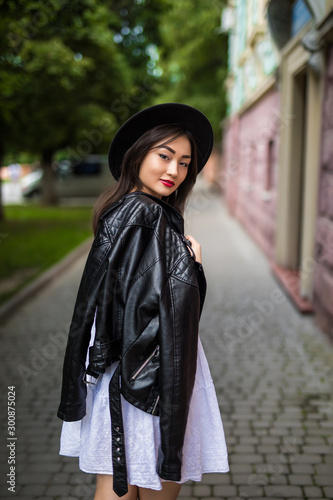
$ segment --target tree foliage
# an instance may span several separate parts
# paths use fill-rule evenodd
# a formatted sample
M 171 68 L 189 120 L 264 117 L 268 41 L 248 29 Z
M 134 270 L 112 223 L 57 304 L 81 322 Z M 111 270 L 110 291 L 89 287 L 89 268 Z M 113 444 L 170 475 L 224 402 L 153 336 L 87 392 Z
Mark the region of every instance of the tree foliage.
M 1 91 L 1 96 L 7 100 L 1 118 L 6 123 L 10 138 L 10 144 L 15 148 L 25 148 L 48 158 L 58 149 L 70 146 L 75 147 L 78 141 L 83 138 L 82 131 L 95 125 L 90 121 L 93 115 L 95 123 L 104 119 L 110 123 L 104 138 L 107 143 L 118 124 L 110 108 L 111 102 L 126 88 L 130 88 L 132 84 L 130 70 L 125 59 L 114 42 L 109 26 L 113 14 L 104 3 L 91 0 L 77 1 L 58 0 L 47 3 L 22 0 L 14 2 L 3 2 L 2 9 L 6 11 L 1 23 L 6 23 L 6 45 L 2 47 L 1 64 L 4 84 L 11 89 L 10 94 Z M 16 16 L 18 11 L 24 14 L 20 17 Z M 13 88 L 10 82 L 14 82 Z
M 168 10 L 160 26 L 162 40 L 160 64 L 163 70 L 163 74 L 160 93 L 156 102 L 170 101 L 181 102 L 197 107 L 207 115 L 212 123 L 216 138 L 220 139 L 221 132 L 220 123 L 226 112 L 223 83 L 227 73 L 227 36 L 220 32 L 221 13 L 225 2 L 216 0 L 210 1 L 198 0 L 194 3 L 190 0 L 184 0 L 177 2 L 170 0 Z

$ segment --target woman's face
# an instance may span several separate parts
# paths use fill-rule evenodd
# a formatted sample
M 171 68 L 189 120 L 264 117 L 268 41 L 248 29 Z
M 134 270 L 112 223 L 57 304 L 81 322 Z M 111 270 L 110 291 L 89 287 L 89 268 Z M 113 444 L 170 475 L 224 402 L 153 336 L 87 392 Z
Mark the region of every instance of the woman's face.
M 165 145 L 161 145 L 169 140 L 170 138 L 163 140 L 159 143 L 155 143 L 142 162 L 139 171 L 139 177 L 143 185 L 142 190 L 161 199 L 164 196 L 168 196 L 174 192 L 184 180 L 187 174 L 189 165 L 191 160 L 191 146 L 189 141 L 186 136 L 182 136 Z

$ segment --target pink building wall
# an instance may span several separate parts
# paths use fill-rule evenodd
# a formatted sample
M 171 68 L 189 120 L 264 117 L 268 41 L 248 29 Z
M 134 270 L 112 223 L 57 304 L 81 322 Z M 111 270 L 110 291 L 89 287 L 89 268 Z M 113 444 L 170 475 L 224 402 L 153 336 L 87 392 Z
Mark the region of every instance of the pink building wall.
M 333 48 L 331 47 L 328 53 L 328 69 L 324 85 L 324 89 L 322 130 L 321 134 L 322 138 L 320 165 L 319 199 L 318 210 L 318 216 L 316 230 L 315 262 L 314 285 L 314 303 L 316 318 L 321 328 L 327 332 L 333 337 Z
M 276 200 L 277 192 L 277 152 L 279 148 L 279 132 L 283 122 L 280 113 L 279 94 L 277 90 L 273 90 L 266 94 L 242 115 L 232 118 L 226 128 L 223 147 L 224 167 L 219 176 L 219 182 L 222 190 L 225 194 L 228 209 L 243 225 L 270 259 L 273 259 L 275 240 Z

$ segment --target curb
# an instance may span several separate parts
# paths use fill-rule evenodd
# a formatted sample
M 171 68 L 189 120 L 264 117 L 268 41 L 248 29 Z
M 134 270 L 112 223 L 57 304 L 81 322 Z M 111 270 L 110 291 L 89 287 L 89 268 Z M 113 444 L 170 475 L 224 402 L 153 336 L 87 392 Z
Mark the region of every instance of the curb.
M 90 237 L 69 253 L 61 260 L 50 268 L 21 290 L 15 295 L 3 304 L 0 308 L 0 320 L 7 319 L 11 312 L 19 306 L 20 306 L 31 298 L 48 285 L 78 259 L 78 258 L 87 253 L 91 246 L 93 239 Z

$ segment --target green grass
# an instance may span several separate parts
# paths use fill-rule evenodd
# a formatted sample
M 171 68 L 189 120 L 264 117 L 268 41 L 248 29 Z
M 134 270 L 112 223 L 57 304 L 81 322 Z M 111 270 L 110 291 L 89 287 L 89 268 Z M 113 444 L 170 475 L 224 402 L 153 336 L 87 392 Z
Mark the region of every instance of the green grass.
M 91 221 L 91 207 L 43 207 L 35 205 L 28 206 L 5 206 L 5 221 L 0 223 L 0 304 L 6 300 L 33 279 L 62 258 L 69 252 L 86 239 L 92 236 Z

